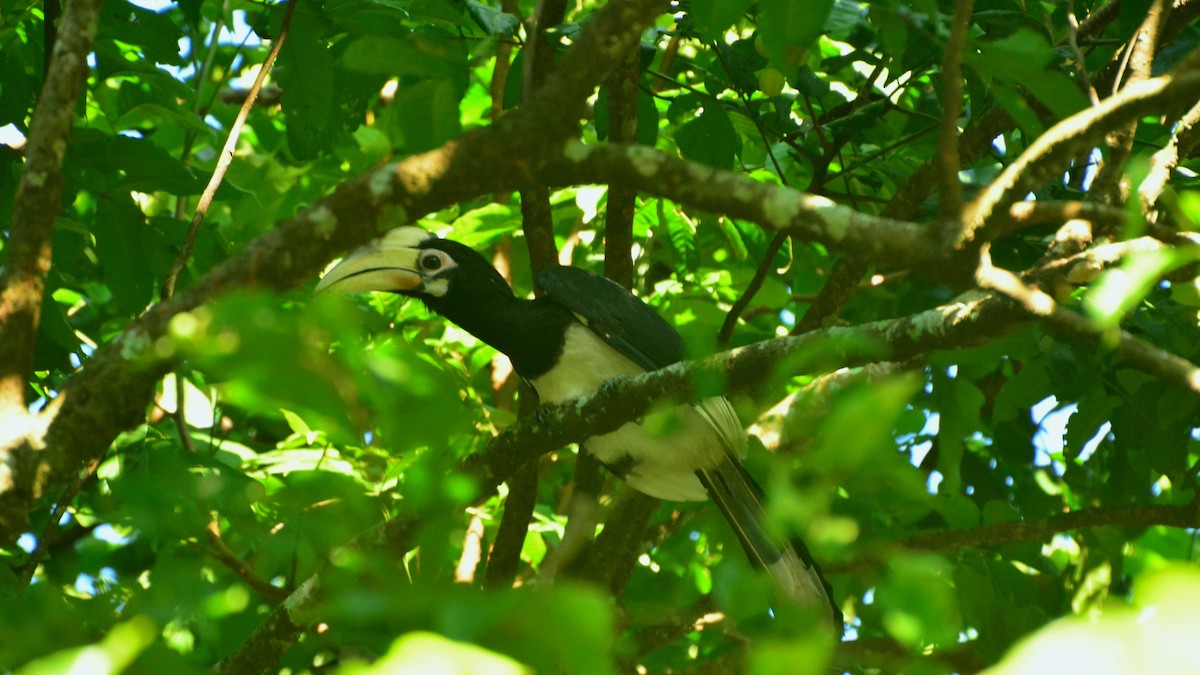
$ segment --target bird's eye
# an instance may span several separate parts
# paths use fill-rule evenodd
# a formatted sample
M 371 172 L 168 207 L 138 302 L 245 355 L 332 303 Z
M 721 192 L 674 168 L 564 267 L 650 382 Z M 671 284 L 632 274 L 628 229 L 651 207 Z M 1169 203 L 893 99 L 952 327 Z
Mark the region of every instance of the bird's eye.
M 423 256 L 420 261 L 420 265 L 424 270 L 433 271 L 440 269 L 443 263 L 441 259 L 436 254 L 430 253 Z

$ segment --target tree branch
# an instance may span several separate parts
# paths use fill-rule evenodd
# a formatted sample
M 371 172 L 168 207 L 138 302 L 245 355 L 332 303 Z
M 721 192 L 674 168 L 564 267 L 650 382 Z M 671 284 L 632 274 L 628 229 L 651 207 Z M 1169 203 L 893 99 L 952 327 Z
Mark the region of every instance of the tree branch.
M 1039 318 L 1053 331 L 1081 341 L 1097 342 L 1104 346 L 1110 345 L 1117 354 L 1139 368 L 1196 394 L 1200 394 L 1200 369 L 1186 359 L 1161 349 L 1143 339 L 1119 328 L 1106 330 L 1080 314 L 1063 308 L 1051 296 L 1037 288 L 1027 285 L 1015 274 L 993 266 L 986 260 L 981 264 L 977 277 L 981 287 L 994 290 L 1015 300 L 1031 314 Z
M 541 166 L 540 179 L 552 185 L 615 182 L 637 186 L 641 191 L 694 207 L 752 221 L 769 230 L 785 231 L 804 240 L 821 242 L 841 251 L 900 268 L 920 268 L 932 260 L 925 228 L 910 223 L 861 213 L 826 198 L 756 181 L 749 177 L 685 161 L 645 147 L 618 145 L 588 146 L 569 141 L 560 156 Z
M 47 31 L 53 39 L 53 50 L 40 96 L 33 116 L 6 246 L 6 260 L 0 279 L 0 479 L 0 543 L 9 544 L 26 526 L 29 485 L 32 481 L 30 437 L 36 426 L 26 410 L 25 390 L 33 368 L 35 345 L 45 287 L 45 276 L 51 265 L 54 222 L 62 206 L 63 162 L 78 100 L 88 72 L 86 59 L 96 35 L 102 0 L 72 0 L 66 7 L 56 34 L 48 25 Z
M 995 523 L 971 529 L 925 532 L 883 545 L 879 551 L 840 565 L 828 565 L 824 568 L 831 574 L 850 572 L 878 564 L 895 554 L 896 550 L 919 552 L 957 551 L 966 548 L 985 548 L 1020 542 L 1045 540 L 1059 533 L 1075 530 L 1103 527 L 1145 528 L 1157 525 L 1189 529 L 1200 526 L 1200 514 L 1195 503 L 1183 505 L 1170 505 L 1162 504 L 1091 508 L 1057 514 L 1037 520 L 1018 520 Z
M 597 395 L 552 406 L 543 406 L 533 420 L 515 425 L 491 440 L 483 451 L 465 460 L 464 469 L 482 478 L 485 491 L 492 488 L 526 462 L 571 442 L 609 432 L 646 413 L 660 399 L 687 401 L 698 395 L 694 382 L 725 381 L 724 393 L 751 392 L 774 378 L 889 360 L 904 360 L 931 350 L 960 348 L 993 338 L 1018 326 L 1023 311 L 1009 300 L 972 292 L 950 304 L 906 317 L 846 328 L 838 327 L 748 345 L 695 362 L 686 362 L 631 378 L 610 379 Z

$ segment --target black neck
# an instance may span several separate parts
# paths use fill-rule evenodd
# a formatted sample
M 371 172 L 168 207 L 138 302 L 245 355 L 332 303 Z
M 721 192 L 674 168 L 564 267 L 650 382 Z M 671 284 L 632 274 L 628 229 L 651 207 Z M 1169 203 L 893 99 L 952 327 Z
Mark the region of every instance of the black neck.
M 530 381 L 549 371 L 560 355 L 567 326 L 576 321 L 569 311 L 552 301 L 543 299 L 527 300 L 513 296 L 487 293 L 426 300 L 428 305 L 434 310 L 487 344 L 508 356 L 518 374 Z

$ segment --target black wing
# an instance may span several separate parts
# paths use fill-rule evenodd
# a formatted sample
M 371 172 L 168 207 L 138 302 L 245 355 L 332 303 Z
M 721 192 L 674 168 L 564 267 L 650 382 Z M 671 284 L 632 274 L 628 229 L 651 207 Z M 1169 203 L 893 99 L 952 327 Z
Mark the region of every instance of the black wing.
M 589 328 L 615 349 L 648 371 L 666 367 L 684 359 L 683 341 L 675 330 L 650 307 L 617 283 L 577 268 L 557 266 L 545 269 L 538 273 L 537 282 L 547 297 L 571 311 Z

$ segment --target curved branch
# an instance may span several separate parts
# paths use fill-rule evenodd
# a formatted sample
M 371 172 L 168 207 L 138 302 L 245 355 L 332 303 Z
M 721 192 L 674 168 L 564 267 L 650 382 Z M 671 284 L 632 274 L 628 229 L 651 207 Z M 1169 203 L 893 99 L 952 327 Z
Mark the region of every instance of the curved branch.
M 1148 80 L 1129 87 L 1098 105 L 1084 110 L 1060 122 L 1036 139 L 1024 153 L 1011 164 L 966 207 L 962 231 L 951 243 L 955 251 L 964 251 L 996 238 L 1002 230 L 1009 207 L 1057 173 L 1072 158 L 1101 142 L 1106 133 L 1153 111 L 1159 111 L 1200 98 L 1200 72 L 1188 72 L 1180 68 L 1175 73 Z

